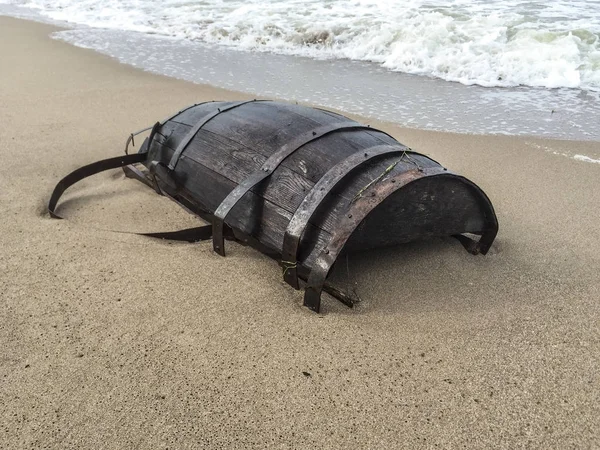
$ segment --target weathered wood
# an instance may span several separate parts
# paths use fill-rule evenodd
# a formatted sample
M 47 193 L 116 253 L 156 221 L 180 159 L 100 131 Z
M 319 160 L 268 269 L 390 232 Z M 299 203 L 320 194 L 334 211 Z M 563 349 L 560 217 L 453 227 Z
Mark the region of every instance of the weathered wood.
M 238 204 L 232 212 L 229 225 L 240 230 L 246 234 L 252 236 L 274 251 L 280 252 L 282 246 L 284 233 L 292 215 L 279 206 L 250 191 L 245 195 L 243 204 Z M 181 159 L 181 171 L 190 175 L 185 182 L 179 178 L 175 178 L 176 183 L 186 186 L 185 190 L 190 201 L 195 201 L 198 209 L 210 212 L 214 211 L 220 203 L 237 184 L 222 175 L 199 164 L 195 164 L 189 160 Z M 323 229 L 315 227 L 311 224 L 309 231 L 310 236 L 315 240 L 315 248 L 322 248 L 332 235 Z M 202 189 L 205 194 L 201 197 L 197 195 L 198 189 Z M 309 239 L 308 235 L 305 240 Z
M 190 159 L 202 166 L 222 175 L 230 181 L 240 184 L 250 173 L 259 168 L 267 157 L 239 144 L 211 133 L 200 135 L 190 146 L 189 152 L 185 153 L 183 159 Z M 364 167 L 364 171 L 355 173 L 348 177 L 346 188 L 338 193 L 332 192 L 331 199 L 315 220 L 311 224 L 330 233 L 336 227 L 340 214 L 343 214 L 357 192 L 381 173 L 381 166 L 386 167 L 398 160 L 397 156 L 382 158 Z M 314 183 L 286 166 L 282 165 L 275 174 L 262 185 L 253 191 L 290 213 L 294 213 L 306 195 L 313 188 Z M 408 161 L 400 164 L 391 172 L 390 176 L 413 167 L 413 163 Z M 172 148 L 165 148 L 161 158 L 171 158 Z M 211 140 L 204 139 L 210 135 Z M 431 165 L 423 163 L 426 167 Z
M 389 246 L 389 244 L 409 242 L 421 238 L 464 233 L 480 233 L 484 226 L 484 214 L 479 205 L 471 201 L 472 195 L 471 187 L 454 178 L 442 184 L 434 178 L 424 178 L 407 185 L 401 198 L 389 198 L 371 212 L 362 225 L 362 232 L 354 235 L 347 241 L 347 247 L 350 251 Z M 447 190 L 453 191 L 451 196 L 446 195 Z
M 203 130 L 190 145 L 183 157 L 191 159 L 219 173 L 224 173 L 230 180 L 240 183 L 251 173 L 259 168 L 270 154 L 263 148 L 252 149 L 226 137 Z M 261 186 L 264 197 L 280 205 L 289 212 L 294 212 L 315 183 L 304 175 L 301 167 L 307 167 L 312 172 L 320 171 L 312 177 L 319 181 L 327 161 L 315 165 L 310 159 L 308 164 L 296 164 L 285 161 L 276 172 Z M 379 158 L 378 162 L 365 166 L 363 170 L 348 178 L 347 188 L 333 193 L 350 202 L 357 191 L 381 174 L 381 167 L 385 168 L 397 161 L 398 156 Z M 413 159 L 420 167 L 432 167 L 436 164 L 422 155 L 410 155 L 404 162 L 395 167 L 390 176 L 414 166 Z M 167 123 L 164 128 L 170 139 L 160 143 L 172 149 L 178 145 L 178 140 L 172 137 L 187 133 L 186 129 L 179 125 L 171 126 Z M 328 211 L 323 219 L 325 230 L 334 227 L 340 211 Z M 363 149 L 384 141 L 374 138 L 362 141 Z M 313 147 L 308 152 L 318 155 L 324 150 Z M 344 139 L 344 132 L 332 136 Z M 338 204 L 344 204 L 341 199 Z M 329 136 L 322 139 L 327 140 Z
M 302 225 L 300 244 L 291 255 L 297 258 L 289 263 L 299 266 L 288 278 L 288 282 L 299 274 L 323 284 L 331 265 L 343 247 L 351 251 L 394 245 L 422 238 L 470 233 L 482 235 L 482 245 L 469 247 L 485 253 L 497 232 L 497 222 L 489 201 L 479 188 L 467 180 L 448 172 L 435 161 L 404 146 L 385 133 L 374 129 L 356 128 L 359 124 L 336 113 L 276 102 L 253 102 L 240 105 L 230 102 L 215 102 L 192 107 L 162 123 L 150 141 L 148 164 L 158 178 L 158 182 L 169 194 L 201 216 L 211 218 L 222 203 L 237 186 L 247 186 L 233 201 L 231 209 L 222 219 L 242 239 L 277 258 L 281 257 L 286 229 L 305 198 L 316 186 L 328 186 L 321 181 L 330 169 L 344 161 L 355 161 L 345 174 L 336 169 L 338 179 L 325 195 L 314 195 L 321 202 Z M 391 146 L 395 152 L 371 158 L 368 151 L 383 145 Z M 310 285 L 310 305 L 318 309 L 320 287 Z M 344 121 L 353 127 L 336 130 L 321 136 L 318 130 L 329 129 Z M 177 149 L 177 166 L 171 171 L 159 168 L 171 159 Z M 286 144 L 292 151 L 283 159 L 277 157 Z M 265 169 L 265 163 L 277 160 L 274 169 Z M 295 141 L 305 144 L 295 148 L 288 145 Z M 261 170 L 269 170 L 267 176 L 260 175 Z M 361 155 L 366 159 L 359 165 Z
M 329 124 L 339 120 L 341 116 L 298 106 L 261 102 L 247 104 L 215 117 L 200 130 L 182 154 L 182 158 L 198 163 L 197 170 L 190 179 L 202 179 L 200 166 L 222 175 L 223 179 L 215 182 L 227 187 L 229 191 L 261 166 L 270 155 L 292 138 L 319 125 Z M 294 213 L 303 199 L 328 168 L 350 154 L 381 143 L 397 143 L 393 138 L 376 130 L 358 130 L 335 133 L 305 145 L 287 158 L 270 178 L 251 191 L 269 202 L 281 209 L 276 215 L 286 221 Z M 341 214 L 345 212 L 353 198 L 361 189 L 380 175 L 385 168 L 397 161 L 398 157 L 385 157 L 380 160 L 365 166 L 361 172 L 348 176 L 345 187 L 333 192 L 311 225 L 330 233 L 334 230 Z M 209 103 L 187 110 L 164 125 L 155 142 L 165 149 L 159 149 L 162 158 L 169 158 L 196 121 L 218 108 L 226 108 L 233 103 L 228 102 L 220 104 Z M 414 166 L 433 167 L 436 163 L 421 155 L 411 155 L 398 165 L 388 174 L 392 177 Z M 238 222 L 247 232 L 257 233 L 260 226 L 249 228 L 250 224 L 245 224 L 237 211 L 233 211 L 231 220 Z M 250 211 L 266 207 L 255 198 L 243 200 L 248 207 L 239 209 Z M 281 236 L 265 236 L 271 245 L 279 244 Z M 212 198 L 215 208 L 226 195 Z M 258 223 L 256 216 L 247 216 L 249 222 Z
M 325 289 L 348 304 L 353 304 L 353 296 L 327 284 L 326 278 L 342 250 L 353 251 L 390 246 L 426 237 L 455 235 L 469 252 L 486 254 L 496 236 L 498 225 L 492 205 L 486 195 L 471 181 L 447 171 L 427 156 L 414 152 L 385 133 L 359 124 L 336 113 L 284 103 L 251 101 L 247 102 L 212 102 L 191 106 L 155 124 L 138 153 L 96 162 L 76 170 L 58 182 L 47 208 L 53 217 L 59 217 L 54 210 L 62 193 L 77 181 L 102 171 L 135 163 L 147 165 L 147 173 L 128 165 L 126 173 L 178 202 L 185 208 L 213 224 L 207 226 L 172 232 L 146 233 L 147 236 L 184 240 L 198 240 L 212 235 L 214 250 L 223 255 L 225 237 L 244 242 L 281 261 L 287 283 L 298 289 L 300 280 L 306 281 L 304 305 L 319 311 L 321 290 Z M 481 236 L 477 242 L 464 233 Z

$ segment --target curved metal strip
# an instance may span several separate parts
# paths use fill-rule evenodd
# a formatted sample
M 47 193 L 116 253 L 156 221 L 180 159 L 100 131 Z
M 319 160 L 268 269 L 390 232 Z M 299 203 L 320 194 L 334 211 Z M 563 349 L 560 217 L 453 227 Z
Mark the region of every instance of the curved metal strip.
M 334 166 L 317 182 L 301 203 L 288 225 L 284 236 L 282 252 L 282 259 L 286 268 L 284 275 L 285 281 L 293 287 L 299 290 L 299 284 L 297 266 L 297 256 L 300 242 L 306 228 L 315 212 L 330 192 L 348 175 L 363 164 L 375 158 L 396 153 L 401 154 L 400 160 L 405 153 L 417 153 L 411 151 L 406 147 L 398 145 L 380 145 L 367 148 L 351 155 Z
M 128 148 L 130 143 L 134 146 L 135 146 L 134 137 L 146 131 L 153 129 L 156 125 L 157 124 L 145 128 L 131 133 L 130 134 L 126 142 L 125 149 L 125 154 L 128 155 Z
M 203 117 L 186 135 L 182 141 L 181 141 L 173 154 L 168 166 L 169 170 L 174 170 L 184 150 L 204 125 L 218 115 L 222 113 L 238 107 L 248 103 L 256 102 L 258 100 L 251 100 L 247 101 L 242 101 L 233 103 L 226 107 L 221 108 L 217 108 L 217 110 L 210 113 Z M 179 114 L 178 112 L 175 116 Z
M 69 174 L 59 181 L 54 190 L 49 201 L 47 209 L 51 217 L 58 219 L 63 219 L 55 211 L 59 200 L 64 192 L 71 186 L 89 176 L 111 169 L 120 168 L 126 165 L 143 162 L 147 159 L 147 153 L 136 153 L 134 154 L 126 155 L 110 158 L 95 162 L 79 168 Z
M 304 305 L 319 313 L 323 287 L 327 277 L 333 265 L 349 238 L 369 213 L 393 193 L 410 183 L 424 177 L 435 176 L 446 176 L 458 178 L 470 185 L 479 193 L 484 206 L 488 225 L 487 229 L 483 231 L 480 241 L 477 245 L 482 247 L 481 252 L 485 254 L 483 250 L 487 251 L 496 234 L 498 228 L 495 214 L 487 197 L 479 187 L 464 177 L 445 171 L 440 167 L 426 168 L 421 173 L 416 170 L 408 171 L 396 176 L 389 182 L 379 185 L 375 197 L 363 197 L 358 199 L 340 224 L 328 245 L 320 254 L 308 278 L 304 299 Z
M 335 115 L 349 120 L 353 120 L 340 113 L 322 108 L 312 106 L 311 108 L 326 113 Z M 381 133 L 391 138 L 396 142 L 398 142 L 396 138 L 387 132 L 377 128 L 374 128 L 367 124 L 367 128 L 369 131 L 373 131 Z M 432 157 L 422 153 L 411 151 L 413 150 L 407 147 L 408 150 L 413 153 L 418 154 L 425 157 L 435 163 L 442 166 L 439 162 L 433 159 Z M 393 145 L 391 144 L 383 144 L 386 145 Z
M 126 142 L 125 149 L 125 155 L 129 154 L 128 149 L 130 143 L 135 147 L 134 137 L 140 134 L 145 131 L 152 129 L 154 131 L 157 126 L 159 127 L 163 125 L 167 122 L 173 119 L 184 112 L 194 107 L 209 103 L 214 103 L 214 101 L 207 101 L 193 104 L 186 107 L 173 114 L 152 126 L 147 127 L 138 131 L 130 133 Z
M 309 276 L 304 297 L 304 306 L 316 312 L 320 311 L 321 295 L 325 281 L 334 263 L 346 242 L 359 225 L 371 211 L 386 199 L 389 195 L 413 181 L 424 177 L 447 174 L 442 167 L 410 170 L 396 176 L 388 182 L 382 183 L 376 187 L 376 196 L 362 197 L 355 202 L 339 225 L 326 248 L 322 250 Z
M 265 161 L 260 169 L 252 173 L 241 183 L 229 193 L 216 210 L 214 214 L 213 225 L 213 247 L 216 253 L 225 256 L 223 233 L 225 219 L 229 213 L 241 198 L 250 190 L 259 183 L 271 175 L 285 159 L 297 150 L 307 144 L 334 132 L 351 130 L 356 129 L 371 129 L 370 127 L 353 122 L 346 121 L 325 125 L 309 131 L 298 136 L 275 152 Z

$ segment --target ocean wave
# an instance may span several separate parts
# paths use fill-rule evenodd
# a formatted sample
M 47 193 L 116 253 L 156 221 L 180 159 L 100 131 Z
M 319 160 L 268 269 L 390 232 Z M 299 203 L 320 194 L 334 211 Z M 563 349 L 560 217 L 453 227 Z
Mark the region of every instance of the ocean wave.
M 600 2 L 591 0 L 542 2 L 463 0 L 415 1 L 405 0 L 260 0 L 250 1 L 228 0 L 163 0 L 158 8 L 153 0 L 55 0 L 3 0 L 16 4 L 31 7 L 50 18 L 94 27 L 136 31 L 225 46 L 241 50 L 268 52 L 316 58 L 339 58 L 374 62 L 389 70 L 434 77 L 462 83 L 504 87 L 522 85 L 552 88 L 563 87 L 600 91 Z

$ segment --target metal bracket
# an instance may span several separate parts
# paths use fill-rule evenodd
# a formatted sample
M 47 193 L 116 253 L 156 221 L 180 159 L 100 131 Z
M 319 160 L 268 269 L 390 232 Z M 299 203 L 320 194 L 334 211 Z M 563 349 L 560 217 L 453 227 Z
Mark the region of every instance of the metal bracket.
M 161 194 L 160 189 L 156 186 L 154 177 L 150 177 L 143 172 L 134 165 L 128 165 L 123 167 L 124 172 L 126 177 L 129 178 L 135 179 L 141 182 L 152 189 L 159 194 Z
M 148 165 L 148 169 L 152 177 L 156 178 L 157 177 L 162 181 L 170 188 L 175 191 L 179 188 L 177 184 L 172 177 L 172 174 L 163 163 L 155 160 L 152 160 Z M 156 185 L 157 184 L 155 180 Z

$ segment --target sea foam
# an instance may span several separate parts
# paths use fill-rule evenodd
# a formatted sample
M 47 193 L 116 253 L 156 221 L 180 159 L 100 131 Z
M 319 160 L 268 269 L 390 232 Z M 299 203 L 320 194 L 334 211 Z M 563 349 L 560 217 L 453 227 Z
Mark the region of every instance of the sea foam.
M 564 87 L 600 91 L 600 2 L 579 0 L 532 1 L 502 0 L 494 2 L 479 0 L 356 0 L 164 0 L 159 3 L 151 0 L 0 0 L 37 9 L 41 14 L 53 19 L 102 28 L 136 31 L 250 51 L 269 52 L 322 59 L 346 59 L 376 62 L 388 70 L 435 77 L 468 85 L 497 86 L 531 86 L 551 88 Z

